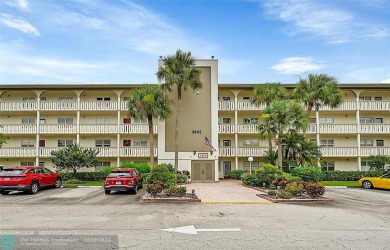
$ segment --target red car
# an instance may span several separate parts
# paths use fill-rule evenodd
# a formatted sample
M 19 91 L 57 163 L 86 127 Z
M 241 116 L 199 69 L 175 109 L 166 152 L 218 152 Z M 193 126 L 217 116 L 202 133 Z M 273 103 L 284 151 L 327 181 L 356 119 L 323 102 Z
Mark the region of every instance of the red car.
M 132 168 L 118 168 L 111 171 L 111 172 L 107 177 L 105 181 L 105 187 L 104 185 L 105 193 L 105 194 L 109 195 L 112 191 L 126 191 L 126 192 L 130 191 L 134 194 L 137 194 L 138 190 L 143 188 L 143 179 L 141 175 L 136 169 Z
M 58 188 L 60 188 L 62 184 L 62 179 L 59 174 L 55 173 L 48 169 L 43 167 L 31 166 L 26 166 L 24 167 L 8 168 L 3 170 L 0 174 L 0 194 L 5 195 L 12 191 L 21 191 L 28 192 L 32 194 L 36 194 L 41 187 L 45 187 L 52 186 Z

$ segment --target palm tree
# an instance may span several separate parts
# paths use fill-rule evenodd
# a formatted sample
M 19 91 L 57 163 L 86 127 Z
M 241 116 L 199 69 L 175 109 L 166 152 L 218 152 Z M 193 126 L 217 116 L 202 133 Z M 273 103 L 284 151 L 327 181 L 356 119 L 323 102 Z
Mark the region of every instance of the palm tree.
M 149 132 L 150 161 L 151 166 L 154 166 L 154 137 L 153 122 L 153 118 L 164 120 L 169 116 L 171 112 L 170 107 L 170 102 L 166 96 L 165 92 L 159 86 L 155 85 L 145 85 L 135 90 L 134 90 L 128 102 L 128 106 L 129 112 L 132 118 L 139 119 L 143 119 L 147 118 L 148 122 Z
M 191 52 L 184 52 L 179 49 L 174 55 L 167 56 L 163 58 L 163 66 L 161 66 L 156 74 L 159 80 L 160 81 L 164 81 L 162 84 L 163 89 L 171 92 L 174 87 L 176 87 L 177 95 L 176 111 L 175 132 L 174 140 L 175 142 L 175 171 L 179 170 L 178 169 L 178 146 L 180 113 L 181 109 L 182 96 L 182 92 L 187 90 L 189 88 L 195 91 L 202 88 L 202 83 L 200 80 L 201 69 L 195 68 L 196 62 L 195 58 L 191 54 Z
M 282 147 L 283 141 L 282 139 L 285 133 L 290 133 L 293 131 L 298 131 L 305 130 L 308 125 L 308 119 L 305 113 L 301 104 L 294 100 L 274 100 L 264 111 L 265 114 L 268 114 L 265 120 L 271 124 L 273 124 L 274 128 L 277 132 L 278 138 L 278 164 L 279 168 L 282 168 Z
M 293 95 L 295 99 L 303 101 L 307 109 L 307 115 L 310 117 L 311 112 L 314 108 L 317 112 L 321 106 L 326 105 L 335 108 L 340 105 L 343 101 L 343 93 L 338 86 L 338 82 L 335 77 L 324 74 L 309 74 L 307 79 L 300 79 L 294 91 Z

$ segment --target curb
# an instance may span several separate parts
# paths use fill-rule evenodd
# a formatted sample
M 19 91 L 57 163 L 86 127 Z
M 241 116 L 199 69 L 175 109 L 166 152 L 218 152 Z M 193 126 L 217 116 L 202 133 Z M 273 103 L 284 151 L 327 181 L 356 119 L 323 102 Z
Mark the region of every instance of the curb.
M 269 201 L 270 202 L 217 202 L 219 201 L 214 202 L 210 201 L 210 202 L 205 201 L 207 202 L 201 202 L 202 204 L 209 205 L 278 205 L 274 203 Z

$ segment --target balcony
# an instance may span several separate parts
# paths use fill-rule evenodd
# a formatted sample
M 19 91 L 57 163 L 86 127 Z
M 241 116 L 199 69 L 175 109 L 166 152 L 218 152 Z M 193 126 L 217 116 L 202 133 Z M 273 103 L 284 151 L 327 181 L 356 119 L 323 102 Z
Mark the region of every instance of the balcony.
M 144 148 L 138 147 L 122 147 L 119 149 L 120 155 L 120 157 L 148 157 L 150 156 L 149 151 L 150 153 L 150 149 L 148 146 L 147 148 L 143 147 Z M 154 148 L 154 156 L 157 156 L 158 150 L 157 148 Z
M 237 153 L 236 154 L 236 149 L 233 147 L 222 147 L 220 148 L 219 149 L 219 157 L 250 157 L 248 156 L 257 157 L 264 157 L 265 153 L 265 151 L 268 151 L 268 147 L 240 147 L 237 149 Z
M 218 102 L 219 106 L 219 110 L 222 111 L 234 111 L 235 109 L 235 102 L 233 101 L 220 101 Z
M 73 124 L 40 124 L 39 129 L 39 133 L 42 134 L 76 134 L 77 132 L 77 126 Z
M 375 133 L 379 134 L 383 133 L 386 134 L 390 133 L 390 124 L 361 124 L 360 127 L 360 133 L 368 133 L 366 134 Z
M 373 111 L 373 110 L 378 111 L 389 111 L 390 109 L 390 102 L 388 101 L 360 101 L 359 104 L 359 108 L 360 110 L 364 110 Z
M 344 102 L 336 108 L 332 108 L 328 106 L 324 106 L 320 107 L 319 111 L 356 111 L 357 109 L 357 105 L 356 101 L 346 101 Z
M 80 127 L 80 134 L 98 134 L 105 133 L 103 134 L 117 133 L 118 127 L 117 125 L 109 124 L 91 124 L 89 125 L 85 124 L 81 124 Z
M 225 124 L 219 124 L 218 127 L 218 133 L 224 133 L 228 134 L 235 133 L 235 125 Z
M 319 127 L 319 133 L 322 134 L 349 134 L 351 133 L 356 134 L 357 132 L 357 125 L 355 124 L 320 124 Z
M 34 147 L 28 147 L 24 148 L 20 147 L 17 147 L 13 148 L 0 148 L 0 157 L 35 157 L 36 155 L 36 148 Z
M 120 125 L 120 133 L 123 134 L 142 134 L 144 133 L 148 134 L 149 132 L 149 128 L 147 124 L 124 124 Z M 154 134 L 158 132 L 158 127 L 157 125 L 153 125 Z
M 45 111 L 77 111 L 78 109 L 78 107 L 77 102 L 49 102 L 43 101 L 45 102 L 40 102 L 40 110 Z
M 254 104 L 253 104 L 249 101 L 238 101 L 237 104 L 237 110 L 264 110 L 265 108 L 265 104 L 261 104 L 258 106 Z
M 390 147 L 361 147 L 360 152 L 361 153 L 360 156 L 369 157 L 367 156 L 374 155 L 390 155 Z
M 258 128 L 259 125 L 257 124 L 241 124 L 243 125 L 238 125 L 237 128 L 237 133 L 255 134 L 259 133 Z
M 38 103 L 36 102 L 0 102 L 0 110 L 5 111 L 34 111 L 38 110 Z
M 118 110 L 118 103 L 116 102 L 105 101 L 102 101 L 98 102 L 80 102 L 80 108 L 78 108 L 82 111 L 99 111 L 106 110 L 111 111 Z
M 36 134 L 37 132 L 37 126 L 34 124 L 22 124 L 24 125 L 18 124 L 5 124 L 7 125 L 3 125 L 3 127 L 0 127 L 0 134 Z
M 323 157 L 357 157 L 358 155 L 358 148 L 356 147 L 321 147 L 320 150 L 322 154 Z

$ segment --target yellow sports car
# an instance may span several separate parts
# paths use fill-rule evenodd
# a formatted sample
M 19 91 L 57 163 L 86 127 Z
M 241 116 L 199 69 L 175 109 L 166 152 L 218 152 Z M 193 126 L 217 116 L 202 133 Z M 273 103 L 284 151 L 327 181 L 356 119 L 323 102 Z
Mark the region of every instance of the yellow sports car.
M 390 191 L 390 171 L 379 177 L 365 177 L 361 178 L 358 182 L 360 186 L 367 189 L 374 188 L 385 189 L 389 189 Z

